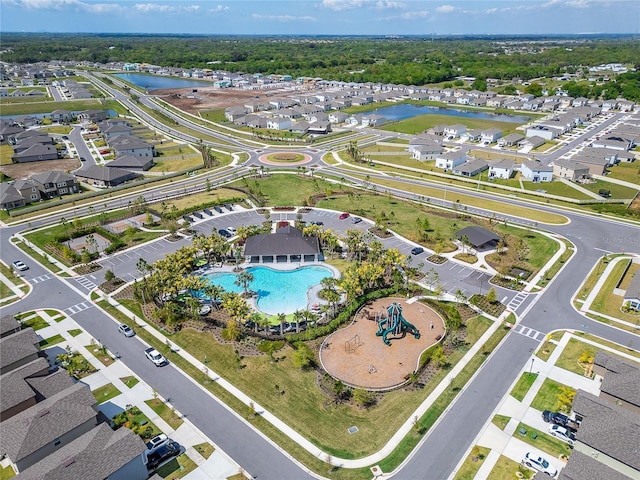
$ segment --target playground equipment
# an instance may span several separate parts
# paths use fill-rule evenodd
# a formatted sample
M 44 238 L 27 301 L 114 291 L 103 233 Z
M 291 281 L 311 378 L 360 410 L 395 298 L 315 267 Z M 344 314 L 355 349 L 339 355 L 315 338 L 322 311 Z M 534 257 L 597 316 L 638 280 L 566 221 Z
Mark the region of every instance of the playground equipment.
M 376 320 L 378 324 L 378 331 L 376 332 L 376 336 L 381 336 L 385 344 L 391 347 L 391 342 L 387 337 L 390 333 L 396 338 L 403 338 L 407 332 L 413 335 L 416 339 L 420 339 L 420 332 L 415 326 L 404 319 L 402 315 L 402 308 L 398 303 L 394 302 L 387 308 L 386 315 L 376 315 Z
M 349 353 L 353 353 L 357 348 L 365 344 L 362 341 L 361 343 L 359 335 L 356 335 L 350 339 L 345 341 L 345 352 Z

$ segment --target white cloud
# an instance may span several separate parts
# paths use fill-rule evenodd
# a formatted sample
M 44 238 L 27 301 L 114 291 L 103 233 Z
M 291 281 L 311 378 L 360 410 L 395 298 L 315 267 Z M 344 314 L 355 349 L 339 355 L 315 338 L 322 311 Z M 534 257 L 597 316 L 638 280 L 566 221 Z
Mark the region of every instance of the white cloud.
M 208 13 L 215 13 L 226 12 L 230 10 L 229 6 L 217 5 L 216 6 L 207 10 Z
M 446 14 L 451 13 L 457 10 L 457 8 L 451 5 L 442 5 L 438 7 L 437 6 L 436 10 L 438 13 L 442 13 Z
M 340 11 L 352 9 L 361 7 L 371 2 L 368 0 L 322 0 L 321 6 L 333 10 Z
M 306 16 L 279 15 L 270 15 L 256 14 L 252 14 L 252 18 L 260 20 L 266 20 L 283 22 L 300 21 L 312 21 L 312 22 L 316 21 L 316 17 Z
M 199 11 L 200 7 L 199 5 L 176 6 L 165 4 L 147 3 L 142 4 L 137 4 L 133 5 L 134 10 L 139 12 L 146 13 L 193 13 Z
M 93 13 L 111 13 L 123 10 L 120 5 L 111 3 L 88 3 L 78 0 L 2 0 L 2 5 L 16 7 L 31 10 L 59 10 L 57 11 L 68 10 L 81 11 Z
M 400 2 L 389 0 L 378 0 L 376 4 L 376 8 L 379 9 L 396 9 L 405 8 L 406 4 L 402 2 Z

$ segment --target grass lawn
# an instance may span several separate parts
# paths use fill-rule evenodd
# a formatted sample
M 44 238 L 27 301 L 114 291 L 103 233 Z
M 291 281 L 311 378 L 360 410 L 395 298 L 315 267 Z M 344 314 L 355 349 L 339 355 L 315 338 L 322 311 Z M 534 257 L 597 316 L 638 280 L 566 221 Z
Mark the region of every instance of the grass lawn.
M 595 267 L 587 278 L 583 283 L 581 287 L 580 292 L 576 295 L 576 299 L 585 300 L 593 289 L 594 289 L 595 285 L 604 271 L 606 267 L 610 260 L 618 256 L 618 255 L 614 256 L 605 256 L 600 258 L 597 263 Z M 576 305 L 578 307 L 580 306 Z
M 522 401 L 533 384 L 536 378 L 537 378 L 537 374 L 533 374 L 528 372 L 524 372 L 510 393 L 510 395 L 519 401 Z
M 0 147 L 0 165 L 8 165 L 12 164 L 12 162 L 11 158 L 14 154 L 14 151 L 10 144 L 1 144 Z
M 471 150 L 468 152 L 469 156 L 479 159 L 489 160 L 493 160 L 506 159 L 514 161 L 516 163 L 522 163 L 522 161 L 531 158 L 526 155 L 520 155 L 510 154 L 506 152 L 498 151 L 494 152 L 482 150 Z
M 173 411 L 166 403 L 159 399 L 153 399 L 145 401 L 145 402 L 151 409 L 170 425 L 174 429 L 176 429 L 185 422 L 180 417 L 180 416 Z
M 202 456 L 207 460 L 210 456 L 215 450 L 215 448 L 209 443 L 205 442 L 205 443 L 198 444 L 193 446 L 196 451 Z
M 224 188 L 220 188 L 218 189 L 214 189 L 210 192 L 203 192 L 187 196 L 177 199 L 165 202 L 168 208 L 167 211 L 171 211 L 173 204 L 179 211 L 190 207 L 204 204 L 217 202 L 224 203 L 229 199 L 242 196 L 243 197 L 242 193 L 235 190 Z M 154 204 L 158 209 L 158 204 Z
M 2 105 L 2 115 L 23 115 L 37 113 L 50 113 L 55 110 L 62 109 L 72 111 L 80 111 L 92 109 L 105 109 L 106 106 L 101 104 L 100 99 L 89 99 L 87 100 L 74 100 L 54 102 L 50 101 L 16 105 Z
M 15 472 L 11 466 L 6 466 L 8 467 L 0 467 L 0 480 L 7 480 L 11 478 L 15 477 L 16 473 Z
M 607 176 L 612 178 L 629 182 L 640 185 L 640 165 L 636 162 L 632 163 L 622 162 L 617 165 L 609 168 L 608 167 L 609 173 Z
M 586 351 L 590 357 L 593 357 L 598 349 L 594 346 L 580 341 L 574 338 L 571 338 L 562 352 L 555 365 L 559 367 L 580 375 L 584 375 L 586 370 L 578 364 L 578 360 Z
M 558 273 L 563 265 L 572 257 L 575 252 L 575 248 L 573 246 L 570 241 L 563 239 L 559 239 L 564 243 L 566 247 L 565 251 L 561 255 L 553 265 L 545 271 L 543 276 L 539 279 L 538 286 L 542 287 L 546 286 L 551 279 Z
M 49 133 L 66 135 L 72 131 L 72 127 L 71 126 L 61 125 L 53 125 L 55 126 L 50 126 L 42 127 L 38 130 L 43 131 Z
M 504 430 L 511 418 L 512 417 L 497 414 L 493 417 L 492 422 L 494 424 L 501 430 Z
M 73 337 L 75 337 L 83 333 L 83 330 L 79 329 L 73 329 L 68 331 L 68 333 Z
M 185 453 L 165 464 L 155 472 L 163 478 L 171 479 L 182 478 L 197 468 L 197 466 Z
M 361 149 L 362 153 L 366 154 L 369 156 L 371 156 L 381 152 L 384 153 L 388 152 L 403 153 L 406 155 L 409 155 L 407 151 L 408 146 L 406 144 L 404 145 L 393 146 L 376 144 L 377 145 L 368 146 Z
M 561 387 L 566 386 L 551 379 L 547 378 L 543 383 L 538 393 L 532 402 L 531 407 L 541 411 L 546 410 L 555 410 L 557 403 L 557 398 L 561 391 Z
M 640 316 L 626 313 L 621 310 L 622 303 L 624 299 L 622 295 L 615 295 L 613 291 L 615 287 L 620 280 L 628 263 L 626 260 L 620 260 L 613 268 L 601 288 L 596 297 L 589 308 L 595 312 L 601 313 L 607 315 L 635 324 L 640 320 Z
M 448 115 L 432 114 L 426 115 L 421 115 L 409 118 L 385 125 L 380 129 L 388 131 L 411 134 L 417 134 L 435 126 L 441 124 L 448 124 L 459 123 L 464 125 L 469 129 L 482 129 L 497 128 L 503 131 L 505 136 L 511 133 L 516 133 L 516 127 L 521 124 L 460 117 L 453 117 Z
M 269 206 L 279 206 L 304 205 L 308 197 L 317 194 L 324 193 L 330 188 L 333 192 L 339 187 L 321 179 L 298 176 L 294 174 L 289 175 L 275 174 L 269 177 L 261 178 L 247 178 L 237 182 L 232 183 L 230 186 L 246 189 L 247 187 L 256 188 L 265 195 Z
M 98 360 L 106 367 L 107 367 L 113 364 L 115 360 L 111 356 L 105 347 L 104 352 L 100 347 L 100 345 L 93 345 L 85 345 L 85 348 Z
M 555 349 L 556 348 L 556 344 L 552 342 L 548 341 L 545 341 L 545 342 L 536 354 L 537 357 L 545 361 L 547 361 Z
M 113 384 L 109 383 L 96 389 L 92 391 L 93 394 L 99 404 L 103 403 L 110 399 L 115 397 L 121 394 L 121 393 Z
M 587 200 L 592 199 L 592 197 L 583 192 L 582 192 L 571 186 L 560 181 L 547 182 L 541 183 L 536 183 L 529 181 L 523 181 L 522 184 L 525 190 L 535 191 L 538 190 L 545 190 L 547 194 L 582 200 Z
M 609 190 L 611 194 L 611 198 L 620 199 L 633 199 L 637 193 L 640 188 L 636 189 L 597 179 L 595 183 L 586 184 L 582 185 L 584 188 L 598 194 L 600 189 L 604 189 Z
M 40 347 L 43 348 L 43 349 L 64 341 L 64 338 L 59 334 L 57 334 L 53 336 L 46 339 L 41 340 L 39 343 Z
M 488 448 L 476 446 L 467 457 L 454 478 L 454 480 L 473 480 L 476 474 L 482 465 L 484 460 L 491 450 Z M 473 451 L 476 449 L 477 447 L 477 451 Z
M 43 318 L 38 315 L 36 315 L 36 316 L 29 319 L 21 322 L 24 328 L 25 327 L 30 327 L 34 329 L 34 330 L 38 330 L 49 326 L 49 325 Z
M 614 349 L 632 356 L 636 358 L 640 361 L 640 351 L 633 349 L 629 348 L 626 346 L 620 345 L 590 334 L 581 332 L 576 332 L 572 335 L 579 337 L 585 338 L 607 347 Z
M 202 155 L 195 153 L 190 153 L 188 154 L 183 154 L 181 159 L 163 159 L 162 157 L 158 157 L 154 160 L 155 162 L 154 166 L 147 171 L 152 172 L 179 172 L 179 171 L 194 167 L 203 167 Z
M 530 479 L 534 476 L 534 472 L 514 461 L 502 455 L 501 454 L 493 469 L 487 478 L 487 480 L 509 480 L 521 478 Z M 515 472 L 521 472 L 522 476 L 517 476 Z
M 132 388 L 137 384 L 139 383 L 139 379 L 137 377 L 131 376 L 126 376 L 128 377 L 123 377 L 119 379 L 129 388 Z
M 559 465 L 561 461 L 557 458 L 561 455 L 569 456 L 572 451 L 571 447 L 566 443 L 553 437 L 545 432 L 540 431 L 520 422 L 516 430 L 515 437 L 549 454 L 553 457 L 551 460 Z M 526 435 L 521 435 L 517 432 L 523 427 L 526 431 Z

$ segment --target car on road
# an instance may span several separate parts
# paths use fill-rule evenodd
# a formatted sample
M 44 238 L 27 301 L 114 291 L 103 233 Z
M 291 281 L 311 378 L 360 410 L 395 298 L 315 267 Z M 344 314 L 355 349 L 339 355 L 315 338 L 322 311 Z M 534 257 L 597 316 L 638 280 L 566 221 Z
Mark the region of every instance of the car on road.
M 414 255 L 418 255 L 423 253 L 424 252 L 424 248 L 420 247 L 415 247 L 411 249 L 411 254 Z
M 156 448 L 170 441 L 166 434 L 162 433 L 152 438 L 148 441 L 146 443 L 147 448 L 147 452 L 149 453 Z
M 145 350 L 145 356 L 153 363 L 158 367 L 166 365 L 168 361 L 163 355 L 154 348 L 151 347 Z
M 227 230 L 225 229 L 219 229 L 218 232 L 221 236 L 225 238 L 229 238 L 233 236 L 233 234 Z
M 16 270 L 21 271 L 25 271 L 29 269 L 29 268 L 26 264 L 19 260 L 13 262 L 13 266 Z
M 550 425 L 548 430 L 549 434 L 569 444 L 569 445 L 573 445 L 575 440 L 574 432 L 558 425 Z
M 358 217 L 353 217 L 352 222 L 354 224 L 356 224 L 362 222 L 362 218 Z
M 350 215 L 349 213 L 345 212 L 340 215 L 339 214 L 339 219 L 342 220 L 347 219 Z
M 86 160 L 86 158 L 84 157 L 80 157 L 81 162 L 85 162 Z
M 156 449 L 151 453 L 147 455 L 147 470 L 154 470 L 161 465 L 164 461 L 177 456 L 181 453 L 181 447 L 179 443 L 170 440 Z
M 323 226 L 324 224 L 324 222 L 320 221 L 309 221 L 310 225 L 314 225 Z
M 550 464 L 546 458 L 539 456 L 532 452 L 528 452 L 525 456 L 523 463 L 527 466 L 534 469 L 548 474 L 549 476 L 554 477 L 557 475 L 557 468 Z
M 118 326 L 118 331 L 126 337 L 131 337 L 135 335 L 135 334 L 134 330 L 127 325 L 123 323 Z

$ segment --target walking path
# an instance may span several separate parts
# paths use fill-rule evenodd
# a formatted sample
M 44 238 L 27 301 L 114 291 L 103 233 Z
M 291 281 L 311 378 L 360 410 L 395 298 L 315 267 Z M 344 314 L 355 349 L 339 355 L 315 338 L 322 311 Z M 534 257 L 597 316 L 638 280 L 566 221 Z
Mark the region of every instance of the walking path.
M 64 339 L 56 345 L 67 350 L 78 352 L 98 371 L 82 379 L 92 390 L 110 384 L 117 388 L 122 393 L 97 406 L 109 419 L 133 405 L 140 409 L 147 418 L 168 436 L 185 447 L 187 456 L 199 467 L 182 478 L 189 480 L 223 480 L 242 471 L 240 466 L 229 457 L 187 419 L 183 417 L 176 410 L 176 415 L 184 422 L 176 429 L 173 428 L 145 402 L 154 398 L 160 398 L 171 408 L 171 404 L 162 399 L 149 385 L 141 381 L 130 388 L 122 381 L 126 377 L 136 377 L 128 367 L 118 360 L 117 355 L 107 351 L 106 355 L 117 360 L 107 367 L 87 347 L 93 344 L 99 349 L 98 343 L 84 330 L 75 337 L 69 332 L 81 328 L 73 319 L 60 312 L 56 315 L 50 315 L 51 310 L 36 310 L 36 314 L 50 325 L 35 332 L 44 339 L 59 335 Z M 216 448 L 209 458 L 205 459 L 193 446 L 209 442 Z M 55 363 L 55 358 L 50 358 L 51 365 Z M 57 354 L 60 349 L 55 349 Z
M 560 182 L 578 191 L 595 199 L 601 200 L 602 198 L 600 195 L 585 188 L 576 183 L 564 178 L 559 177 Z

